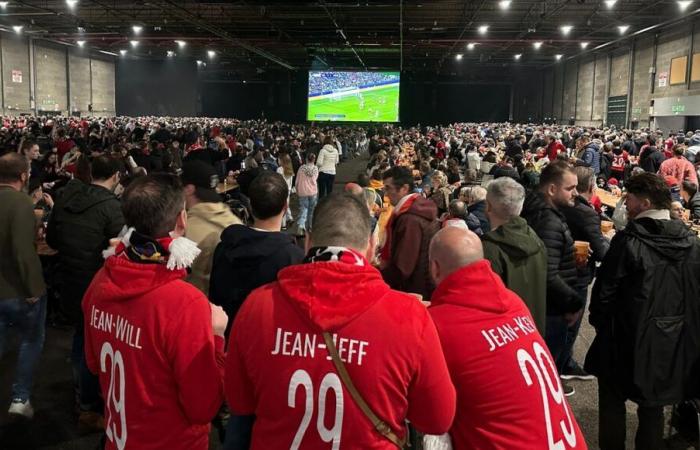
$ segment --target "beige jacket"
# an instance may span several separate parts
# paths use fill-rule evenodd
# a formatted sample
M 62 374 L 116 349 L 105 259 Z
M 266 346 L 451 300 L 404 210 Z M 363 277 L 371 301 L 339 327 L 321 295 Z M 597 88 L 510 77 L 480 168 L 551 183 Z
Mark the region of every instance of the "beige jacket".
M 185 237 L 196 242 L 201 251 L 191 267 L 191 272 L 186 280 L 202 291 L 208 297 L 209 283 L 212 265 L 213 254 L 219 242 L 222 231 L 230 225 L 242 223 L 230 210 L 224 203 L 200 203 L 187 210 L 188 219 Z

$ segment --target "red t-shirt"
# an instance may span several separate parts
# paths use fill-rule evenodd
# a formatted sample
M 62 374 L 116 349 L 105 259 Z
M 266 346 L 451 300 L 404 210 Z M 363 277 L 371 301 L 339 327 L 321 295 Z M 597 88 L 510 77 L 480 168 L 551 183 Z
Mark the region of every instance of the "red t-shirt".
M 355 386 L 376 414 L 401 436 L 405 435 L 404 421 L 407 417 L 418 430 L 431 434 L 442 434 L 448 430 L 454 416 L 455 396 L 435 328 L 426 308 L 413 296 L 391 290 L 382 279 L 378 271 L 365 262 L 363 267 L 341 262 L 317 262 L 287 267 L 278 273 L 278 281 L 255 290 L 246 300 L 236 317 L 229 340 L 225 384 L 227 403 L 236 414 L 256 414 L 251 449 L 377 449 L 396 450 L 395 445 L 375 431 L 343 385 L 327 352 L 322 335 L 325 329 L 333 334 L 339 353 Z
M 629 156 L 628 152 L 623 150 L 621 154 L 617 154 L 613 153 L 613 157 L 611 166 L 611 170 L 617 172 L 624 172 L 625 166 L 629 160 Z
M 63 160 L 64 155 L 70 151 L 75 145 L 74 141 L 71 139 L 64 139 L 66 140 L 56 142 L 56 146 L 57 150 L 57 155 L 59 163 Z
M 550 162 L 556 160 L 557 156 L 560 152 L 566 152 L 566 148 L 559 140 L 555 140 L 550 143 L 547 147 L 547 155 Z
M 169 271 L 163 264 L 137 264 L 119 255 L 107 259 L 104 266 L 94 278 L 82 302 L 85 330 L 85 352 L 88 369 L 99 376 L 102 394 L 105 401 L 106 449 L 207 449 L 210 423 L 223 401 L 224 339 L 213 336 L 210 306 L 206 298 L 198 289 L 182 280 L 186 275 L 186 270 Z
M 450 432 L 455 450 L 466 449 L 586 449 L 587 445 L 563 393 L 556 367 L 543 339 L 537 330 L 528 308 L 515 293 L 507 289 L 486 260 L 481 260 L 456 271 L 443 280 L 431 297 L 432 305 L 429 310 L 436 324 L 452 379 L 457 389 L 457 413 Z

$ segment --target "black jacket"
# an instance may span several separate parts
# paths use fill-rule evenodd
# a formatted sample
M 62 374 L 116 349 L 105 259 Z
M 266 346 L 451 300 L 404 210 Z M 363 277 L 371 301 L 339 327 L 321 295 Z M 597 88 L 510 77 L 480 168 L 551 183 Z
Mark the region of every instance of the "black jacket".
M 589 263 L 588 267 L 582 270 L 579 269 L 579 286 L 587 286 L 592 279 L 593 271 L 596 261 L 602 261 L 609 248 L 609 241 L 602 235 L 600 223 L 600 217 L 596 211 L 585 198 L 581 196 L 577 196 L 575 200 L 575 206 L 560 208 L 565 217 L 573 239 L 576 240 L 589 242 L 593 253 L 592 258 L 589 258 Z
M 693 219 L 700 219 L 700 192 L 696 192 L 692 198 L 691 197 L 687 203 L 686 201 L 686 208 L 690 210 L 692 220 Z
M 87 184 L 75 179 L 69 182 L 58 196 L 48 224 L 46 238 L 48 245 L 58 251 L 57 280 L 60 280 L 60 288 L 65 301 L 63 306 L 70 310 L 64 311 L 74 319 L 79 317 L 80 303 L 85 292 L 95 274 L 103 265 L 102 251 L 109 246 L 109 239 L 117 237 L 125 224 L 119 201 L 112 192 L 100 186 Z
M 586 358 L 585 367 L 587 371 L 612 383 L 628 398 L 647 406 L 674 404 L 700 394 L 700 286 L 700 239 L 680 221 L 643 218 L 630 221 L 624 230 L 616 234 L 594 285 L 590 308 L 590 323 L 596 328 L 596 336 Z
M 295 244 L 292 236 L 281 232 L 273 232 L 259 231 L 243 225 L 235 224 L 226 228 L 221 235 L 221 240 L 214 253 L 210 282 L 209 295 L 212 302 L 223 307 L 229 317 L 229 326 L 233 321 L 236 313 L 250 292 L 262 285 L 276 281 L 278 271 L 287 266 L 300 263 L 304 256 L 303 250 Z
M 486 233 L 490 231 L 490 224 L 485 212 L 486 208 L 486 201 L 480 201 L 468 206 L 468 212 L 472 214 L 477 217 L 480 223 L 482 232 Z
M 665 159 L 664 154 L 658 150 L 655 146 L 650 146 L 644 150 L 639 160 L 639 164 L 645 171 L 653 173 L 657 173 L 662 163 Z
M 528 195 L 525 200 L 521 216 L 526 219 L 530 227 L 536 232 L 547 248 L 547 315 L 561 315 L 578 311 L 584 306 L 584 299 L 580 298 L 575 289 L 578 281 L 578 276 L 574 256 L 574 241 L 566 222 L 565 216 L 557 209 L 547 203 L 542 192 L 536 191 Z

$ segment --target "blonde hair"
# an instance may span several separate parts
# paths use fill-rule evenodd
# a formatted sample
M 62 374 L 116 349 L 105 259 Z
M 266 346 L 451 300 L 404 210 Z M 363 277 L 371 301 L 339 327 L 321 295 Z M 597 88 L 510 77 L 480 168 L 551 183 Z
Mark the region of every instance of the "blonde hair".
M 279 157 L 280 164 L 283 169 L 284 175 L 288 177 L 292 176 L 294 175 L 294 171 L 291 159 L 289 155 L 285 153 L 286 154 L 281 154 Z
M 441 171 L 435 171 L 433 175 L 431 177 L 431 182 L 436 180 L 440 183 L 440 187 L 446 187 L 448 183 L 448 179 L 446 175 Z

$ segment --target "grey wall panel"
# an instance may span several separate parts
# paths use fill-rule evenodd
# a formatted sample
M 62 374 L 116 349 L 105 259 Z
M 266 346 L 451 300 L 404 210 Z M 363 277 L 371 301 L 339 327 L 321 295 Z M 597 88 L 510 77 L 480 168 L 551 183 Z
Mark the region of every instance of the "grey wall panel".
M 42 111 L 56 111 L 67 113 L 68 109 L 66 66 L 66 47 L 58 48 L 36 42 L 34 48 L 36 87 L 35 91 L 36 105 L 37 110 Z
M 69 64 L 70 100 L 70 108 L 71 112 L 76 111 L 81 111 L 87 114 L 88 110 L 88 106 L 91 100 L 91 85 L 90 62 L 89 58 L 69 52 L 68 64 Z
M 109 62 L 96 59 L 91 59 L 92 98 L 93 112 L 96 115 L 115 115 L 115 66 L 113 62 Z
M 2 63 L 3 93 L 5 112 L 9 114 L 27 113 L 31 112 L 30 95 L 29 50 L 27 38 L 4 33 L 0 38 L 0 44 L 2 55 Z

